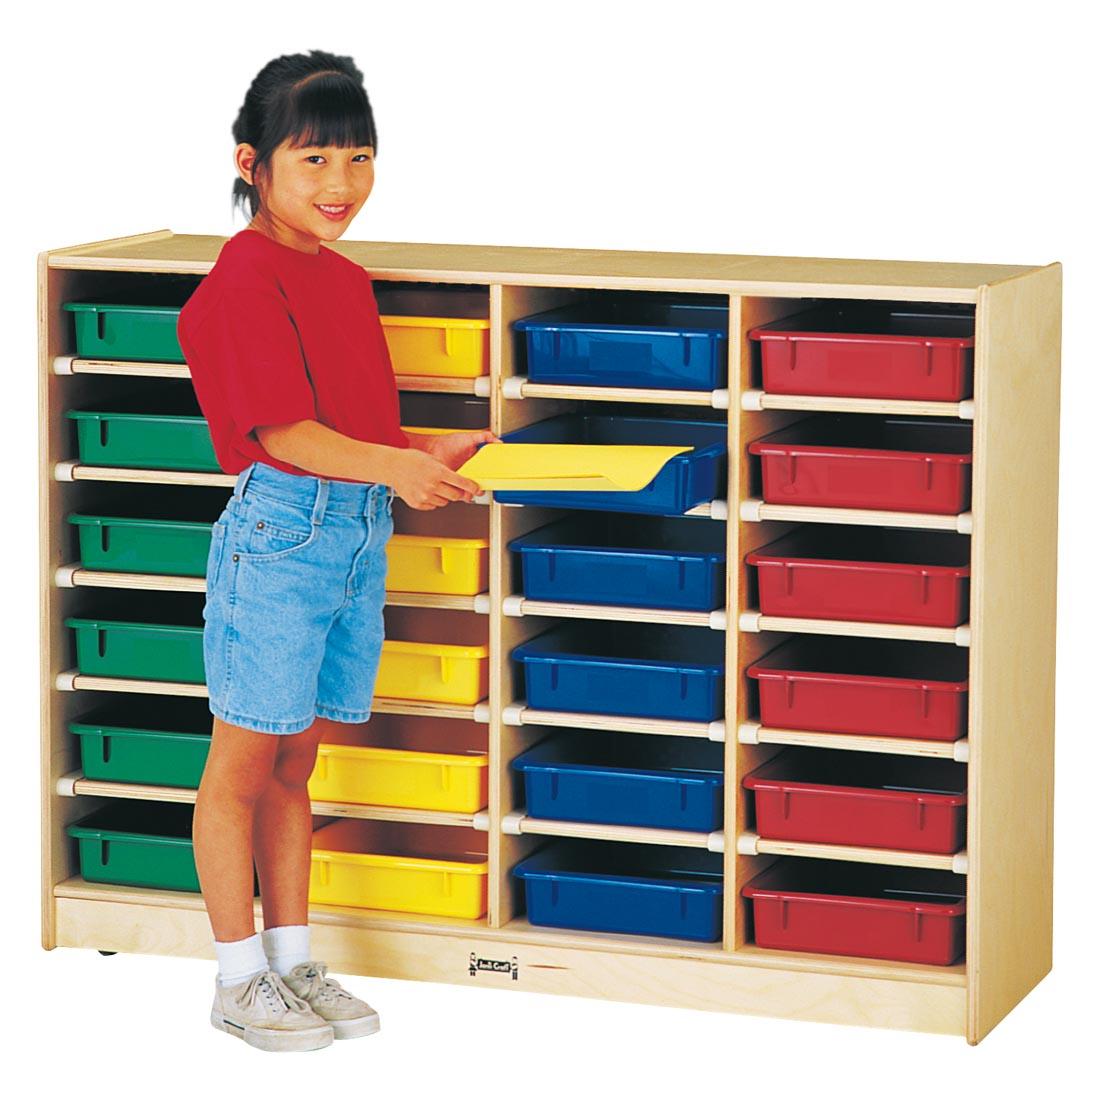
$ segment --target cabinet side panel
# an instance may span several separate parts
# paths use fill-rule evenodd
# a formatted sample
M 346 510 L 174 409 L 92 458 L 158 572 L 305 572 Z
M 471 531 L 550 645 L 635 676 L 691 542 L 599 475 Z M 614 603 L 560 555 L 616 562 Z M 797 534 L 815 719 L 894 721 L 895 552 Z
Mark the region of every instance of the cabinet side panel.
M 52 665 L 46 648 L 50 637 L 51 579 L 49 575 L 50 559 L 47 545 L 49 529 L 49 365 L 50 361 L 49 332 L 49 284 L 48 253 L 41 253 L 37 263 L 38 385 L 38 482 L 39 564 L 40 742 L 41 820 L 40 850 L 41 870 L 41 943 L 46 950 L 55 947 L 55 931 L 53 893 L 54 844 L 50 809 L 55 792 L 51 789 L 53 744 L 51 738 L 52 725 L 50 672 Z
M 1052 828 L 1061 302 L 1061 265 L 1054 264 L 1015 279 L 982 288 L 977 305 L 974 453 L 970 705 L 968 933 L 968 1040 L 975 1044 L 1050 970 L 1052 930 Z

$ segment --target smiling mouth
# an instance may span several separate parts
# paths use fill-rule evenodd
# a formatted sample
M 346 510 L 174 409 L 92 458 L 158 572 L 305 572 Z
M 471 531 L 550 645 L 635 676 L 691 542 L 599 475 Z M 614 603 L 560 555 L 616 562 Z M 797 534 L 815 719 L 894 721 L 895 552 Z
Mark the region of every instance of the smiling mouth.
M 351 210 L 352 204 L 345 204 L 340 206 L 324 204 L 315 204 L 318 209 L 330 220 L 343 220 Z

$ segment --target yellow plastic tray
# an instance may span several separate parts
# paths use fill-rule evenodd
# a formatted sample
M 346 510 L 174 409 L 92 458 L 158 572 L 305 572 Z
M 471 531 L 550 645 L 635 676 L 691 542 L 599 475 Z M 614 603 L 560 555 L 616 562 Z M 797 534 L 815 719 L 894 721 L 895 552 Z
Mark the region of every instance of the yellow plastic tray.
M 395 375 L 408 375 L 458 377 L 474 377 L 489 374 L 489 321 L 478 319 L 416 316 L 380 315 Z
M 473 837 L 479 836 L 471 829 L 401 823 L 399 832 L 394 829 L 395 823 L 352 819 L 332 823 L 314 832 L 309 892 L 310 903 L 336 905 L 476 919 L 487 913 L 488 855 L 474 848 Z
M 401 430 L 408 433 L 430 435 L 434 435 L 449 434 L 464 431 L 470 429 L 454 428 L 445 428 L 401 425 Z
M 386 639 L 383 643 L 374 694 L 385 697 L 473 705 L 488 695 L 488 646 L 471 646 Z
M 459 469 L 459 473 L 477 482 L 483 489 L 573 491 L 639 491 L 651 482 L 671 458 L 694 449 L 688 446 L 490 443 L 483 446 Z
M 411 717 L 392 734 L 380 720 L 385 716 L 376 716 L 368 726 L 345 725 L 328 733 L 318 747 L 316 766 L 307 787 L 312 800 L 473 813 L 486 807 L 488 799 L 488 764 L 483 732 L 454 730 L 452 720 L 445 729 Z
M 411 535 L 392 535 L 387 545 L 388 569 L 386 583 L 386 591 L 460 595 L 475 595 L 488 590 L 489 560 L 487 539 Z

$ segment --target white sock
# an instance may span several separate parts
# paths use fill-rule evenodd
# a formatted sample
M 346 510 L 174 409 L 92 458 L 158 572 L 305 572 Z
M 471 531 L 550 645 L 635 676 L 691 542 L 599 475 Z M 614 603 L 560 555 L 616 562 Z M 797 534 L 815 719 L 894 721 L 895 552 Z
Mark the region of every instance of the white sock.
M 238 984 L 269 968 L 260 935 L 256 934 L 242 940 L 229 942 L 214 942 L 218 966 L 218 983 L 224 987 Z
M 263 948 L 270 966 L 281 977 L 285 977 L 297 965 L 311 960 L 310 949 L 310 931 L 308 925 L 300 926 L 283 926 L 267 929 L 262 932 Z

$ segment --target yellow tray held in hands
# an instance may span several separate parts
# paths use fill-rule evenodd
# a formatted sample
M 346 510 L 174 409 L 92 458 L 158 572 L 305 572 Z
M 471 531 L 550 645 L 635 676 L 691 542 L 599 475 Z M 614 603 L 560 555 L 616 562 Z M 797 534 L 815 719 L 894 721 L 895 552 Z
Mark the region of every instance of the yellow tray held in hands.
M 487 696 L 489 673 L 488 662 L 489 650 L 487 645 L 475 646 L 395 640 L 388 639 L 383 642 L 380 662 L 375 687 L 375 695 L 394 698 L 473 705 Z
M 387 314 L 380 317 L 395 374 L 442 377 L 476 377 L 489 374 L 489 321 L 480 319 L 419 316 L 406 316 Z
M 311 903 L 477 919 L 487 913 L 488 855 L 475 845 L 478 837 L 486 837 L 470 828 L 349 819 L 324 826 L 313 833 L 309 897 Z
M 489 543 L 487 539 L 397 534 L 391 537 L 387 545 L 388 569 L 386 583 L 386 591 L 455 595 L 476 595 L 488 589 L 489 559 Z
M 536 491 L 639 491 L 651 482 L 669 460 L 677 455 L 694 450 L 690 446 L 613 445 L 490 443 L 481 447 L 457 472 L 477 482 L 484 489 Z

